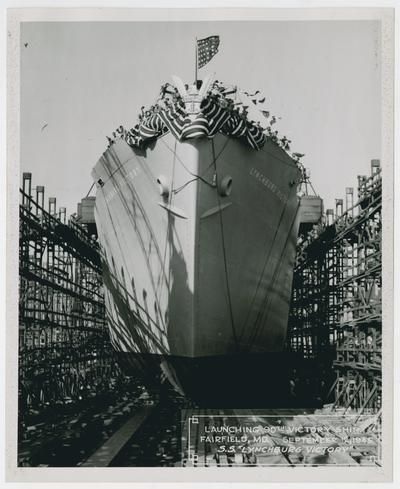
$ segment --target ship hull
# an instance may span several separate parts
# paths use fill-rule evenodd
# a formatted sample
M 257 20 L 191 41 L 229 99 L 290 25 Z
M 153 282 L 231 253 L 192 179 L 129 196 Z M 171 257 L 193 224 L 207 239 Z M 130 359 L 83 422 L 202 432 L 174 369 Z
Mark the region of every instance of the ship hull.
M 205 392 L 212 372 L 236 372 L 234 376 L 242 374 L 244 378 L 259 368 L 249 359 L 281 357 L 286 331 L 299 216 L 296 189 L 300 177 L 298 168 L 283 150 L 268 141 L 260 151 L 252 150 L 237 140 L 218 134 L 212 139 L 202 138 L 180 143 L 168 133 L 144 150 L 134 150 L 121 139 L 107 150 L 94 168 L 93 175 L 97 185 L 95 216 L 102 252 L 107 316 L 111 340 L 116 350 L 130 358 L 128 362 L 149 379 L 166 378 L 182 393 L 191 392 L 191 385 Z
M 292 393 L 293 380 L 309 377 L 321 368 L 314 359 L 304 359 L 299 353 L 283 351 L 282 352 L 248 353 L 209 356 L 193 358 L 170 355 L 166 356 L 118 352 L 120 365 L 128 375 L 141 373 L 140 377 L 150 392 L 159 393 L 162 386 L 168 390 L 168 386 L 172 385 L 176 391 L 192 400 L 200 407 L 211 408 L 250 408 L 261 407 L 259 408 L 317 407 L 314 391 L 305 396 L 300 392 Z M 170 382 L 163 383 L 164 373 L 168 369 L 174 374 Z M 302 386 L 296 384 L 296 390 L 300 390 Z M 148 366 L 146 370 L 141 370 L 144 365 Z

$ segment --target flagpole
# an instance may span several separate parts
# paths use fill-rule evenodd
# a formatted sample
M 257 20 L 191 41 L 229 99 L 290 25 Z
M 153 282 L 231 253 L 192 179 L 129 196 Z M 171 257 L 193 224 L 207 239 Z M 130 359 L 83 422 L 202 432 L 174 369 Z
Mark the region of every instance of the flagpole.
M 197 37 L 196 35 L 195 42 L 195 84 L 197 90 L 197 80 L 198 58 L 198 46 Z

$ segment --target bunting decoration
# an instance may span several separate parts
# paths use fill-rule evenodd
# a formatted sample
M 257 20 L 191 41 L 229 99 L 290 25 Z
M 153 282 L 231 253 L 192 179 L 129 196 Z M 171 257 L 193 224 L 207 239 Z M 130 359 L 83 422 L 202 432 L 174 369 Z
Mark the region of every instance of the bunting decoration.
M 291 141 L 285 136 L 280 138 L 277 131 L 273 131 L 272 127 L 277 121 L 276 116 L 271 116 L 269 111 L 260 110 L 260 112 L 269 123 L 265 129 L 260 123 L 249 120 L 248 106 L 237 100 L 227 97 L 225 88 L 220 82 L 215 81 L 199 104 L 199 109 L 194 113 L 188 100 L 172 85 L 166 84 L 161 91 L 157 103 L 146 110 L 142 106 L 138 123 L 135 127 L 127 131 L 121 125 L 113 134 L 113 138 L 107 138 L 109 147 L 114 143 L 115 139 L 122 138 L 133 148 L 144 148 L 152 141 L 169 132 L 178 140 L 182 141 L 197 138 L 212 138 L 219 132 L 227 136 L 242 140 L 246 144 L 254 150 L 260 150 L 265 143 L 267 139 L 280 147 L 285 151 L 289 151 Z M 243 92 L 247 95 L 257 96 L 260 91 L 250 94 Z M 263 103 L 265 96 L 257 101 Z M 228 93 L 235 93 L 236 88 Z

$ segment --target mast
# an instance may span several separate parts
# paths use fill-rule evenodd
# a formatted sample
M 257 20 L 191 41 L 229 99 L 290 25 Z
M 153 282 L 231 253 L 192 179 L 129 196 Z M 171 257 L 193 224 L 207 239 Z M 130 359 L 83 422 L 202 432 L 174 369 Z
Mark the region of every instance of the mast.
M 198 73 L 197 75 L 198 65 L 198 46 L 197 37 L 196 35 L 195 42 L 195 85 L 197 89 L 197 81 Z

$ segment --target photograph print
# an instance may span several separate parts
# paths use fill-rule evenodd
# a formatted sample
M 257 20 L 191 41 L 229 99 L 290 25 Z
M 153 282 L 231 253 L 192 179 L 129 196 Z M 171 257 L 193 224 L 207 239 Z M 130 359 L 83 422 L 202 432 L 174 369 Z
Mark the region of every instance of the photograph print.
M 18 294 L 16 362 L 18 382 L 15 416 L 17 431 L 15 477 L 26 469 L 71 468 L 115 468 L 129 467 L 176 468 L 179 473 L 206 467 L 236 477 L 228 468 L 244 469 L 249 478 L 256 468 L 309 469 L 323 467 L 339 479 L 351 471 L 356 480 L 366 480 L 365 474 L 383 474 L 390 465 L 382 425 L 387 404 L 382 372 L 383 312 L 382 276 L 385 259 L 382 218 L 391 189 L 384 186 L 393 173 L 383 137 L 383 70 L 388 57 L 383 49 L 382 10 L 366 18 L 268 18 L 267 12 L 256 18 L 202 20 L 202 16 L 184 20 L 143 18 L 132 9 L 127 17 L 106 16 L 102 22 L 76 16 L 54 20 L 39 9 L 33 21 L 13 13 L 19 20 L 8 41 L 19 46 L 19 118 L 18 231 Z M 390 339 L 390 321 L 384 330 Z

